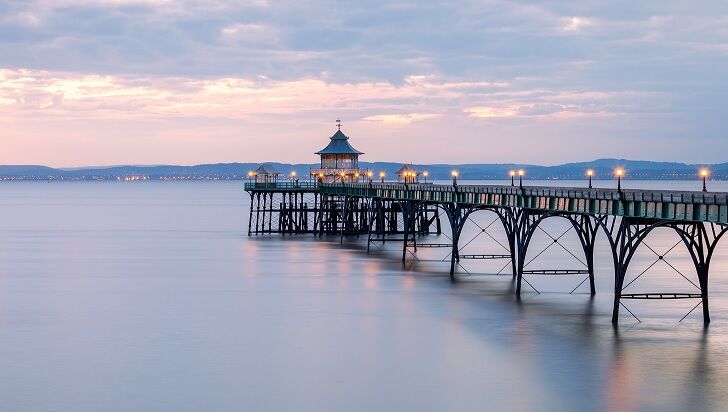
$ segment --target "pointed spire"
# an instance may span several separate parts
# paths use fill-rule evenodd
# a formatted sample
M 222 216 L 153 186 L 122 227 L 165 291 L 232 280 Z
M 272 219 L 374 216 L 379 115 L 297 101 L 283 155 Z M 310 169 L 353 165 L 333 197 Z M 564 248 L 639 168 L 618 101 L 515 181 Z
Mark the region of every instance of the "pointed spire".
M 341 129 L 341 125 L 342 127 L 341 121 L 338 117 L 336 120 L 336 124 L 338 128 L 339 132 Z

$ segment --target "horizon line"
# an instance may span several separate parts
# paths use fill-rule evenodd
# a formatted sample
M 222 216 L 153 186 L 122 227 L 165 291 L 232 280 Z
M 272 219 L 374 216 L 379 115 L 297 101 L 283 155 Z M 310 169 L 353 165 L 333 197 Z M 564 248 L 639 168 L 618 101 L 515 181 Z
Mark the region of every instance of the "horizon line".
M 133 164 L 129 163 L 123 164 L 99 165 L 69 166 L 50 166 L 43 164 L 0 164 L 0 167 L 44 167 L 58 170 L 67 171 L 94 169 L 106 169 L 124 167 L 149 168 L 160 167 L 193 167 L 211 165 L 258 164 L 309 165 L 314 165 L 319 162 L 296 162 L 274 161 L 232 161 L 230 162 L 206 162 L 190 164 L 177 164 L 169 163 L 147 164 Z M 681 165 L 703 167 L 727 164 L 728 162 L 714 163 L 695 163 L 673 160 L 652 160 L 605 157 L 591 160 L 573 161 L 561 163 L 549 164 L 521 163 L 514 162 L 454 163 L 445 162 L 431 163 L 425 162 L 421 163 L 415 162 L 389 161 L 360 161 L 360 163 L 378 163 L 407 164 L 429 166 L 436 166 L 440 165 L 451 166 L 486 165 L 505 165 L 522 166 L 555 167 L 573 164 L 588 163 L 611 160 L 629 162 L 670 163 Z

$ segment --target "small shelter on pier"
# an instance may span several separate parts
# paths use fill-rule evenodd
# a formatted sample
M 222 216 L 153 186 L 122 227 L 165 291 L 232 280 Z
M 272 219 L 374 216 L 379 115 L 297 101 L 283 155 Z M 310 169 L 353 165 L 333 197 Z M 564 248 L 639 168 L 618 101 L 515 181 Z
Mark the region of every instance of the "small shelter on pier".
M 326 147 L 315 153 L 320 156 L 320 168 L 311 170 L 311 173 L 318 181 L 326 183 L 341 182 L 355 182 L 363 178 L 362 172 L 359 168 L 358 157 L 364 153 L 357 150 L 349 143 L 349 137 L 344 134 L 341 130 L 341 123 L 337 119 L 337 124 L 338 130 L 330 138 L 330 142 Z
M 420 174 L 420 172 L 415 169 L 412 165 L 408 164 L 404 164 L 395 174 L 397 175 L 398 181 L 407 184 L 413 184 L 418 182 Z
M 274 183 L 278 181 L 278 177 L 280 173 L 276 171 L 269 165 L 265 164 L 260 164 L 255 170 L 248 173 L 248 179 L 257 183 Z

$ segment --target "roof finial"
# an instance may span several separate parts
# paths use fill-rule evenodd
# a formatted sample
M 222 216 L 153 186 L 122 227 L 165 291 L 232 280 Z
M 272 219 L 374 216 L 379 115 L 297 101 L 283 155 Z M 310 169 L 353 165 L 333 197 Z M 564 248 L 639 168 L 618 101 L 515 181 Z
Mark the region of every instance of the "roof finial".
M 339 132 L 340 130 L 342 125 L 341 122 L 339 118 L 337 118 L 336 121 Z

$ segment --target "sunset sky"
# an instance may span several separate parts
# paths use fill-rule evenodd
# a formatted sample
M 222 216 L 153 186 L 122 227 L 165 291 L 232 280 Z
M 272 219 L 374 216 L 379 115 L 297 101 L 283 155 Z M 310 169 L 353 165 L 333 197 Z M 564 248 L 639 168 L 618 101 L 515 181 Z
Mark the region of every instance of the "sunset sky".
M 458 163 L 516 162 L 550 164 L 607 157 L 709 163 L 728 161 L 728 1 L 496 1 L 259 1 L 181 0 L 0 0 L 0 164 L 39 164 L 62 166 L 259 161 L 311 162 L 333 132 L 339 116 L 355 147 L 367 153 L 362 160 Z

